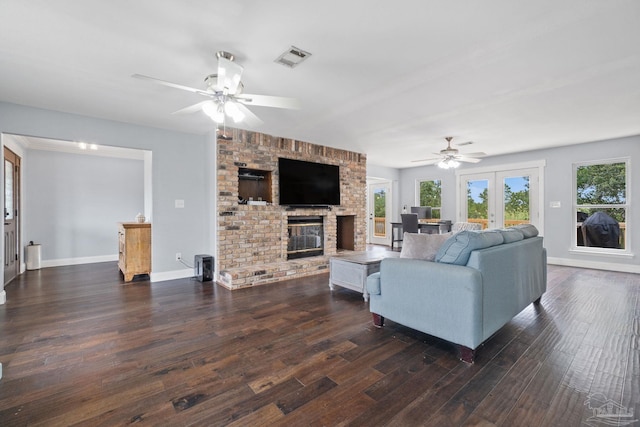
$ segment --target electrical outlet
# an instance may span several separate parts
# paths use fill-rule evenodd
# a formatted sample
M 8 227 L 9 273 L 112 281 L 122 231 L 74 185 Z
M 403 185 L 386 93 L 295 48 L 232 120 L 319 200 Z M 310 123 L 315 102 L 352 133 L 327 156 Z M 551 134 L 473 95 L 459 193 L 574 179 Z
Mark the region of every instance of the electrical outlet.
M 182 257 L 180 252 L 177 252 L 175 256 L 176 261 L 180 261 L 182 258 Z

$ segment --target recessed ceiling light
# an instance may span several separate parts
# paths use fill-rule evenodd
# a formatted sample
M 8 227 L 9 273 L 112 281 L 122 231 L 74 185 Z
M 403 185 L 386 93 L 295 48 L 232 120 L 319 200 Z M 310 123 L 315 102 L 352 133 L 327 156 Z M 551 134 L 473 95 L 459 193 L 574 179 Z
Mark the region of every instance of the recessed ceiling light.
M 312 54 L 294 46 L 291 46 L 288 50 L 281 54 L 275 61 L 275 62 L 286 66 L 290 68 L 294 68 L 309 57 Z

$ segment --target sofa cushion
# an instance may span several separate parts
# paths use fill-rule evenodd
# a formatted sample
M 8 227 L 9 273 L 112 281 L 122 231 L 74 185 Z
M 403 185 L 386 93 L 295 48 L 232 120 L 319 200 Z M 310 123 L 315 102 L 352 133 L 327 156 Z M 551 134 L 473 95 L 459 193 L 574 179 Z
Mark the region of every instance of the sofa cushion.
M 485 231 L 462 231 L 452 236 L 441 246 L 436 255 L 435 260 L 436 262 L 460 265 L 466 265 L 472 251 L 498 245 L 504 243 L 504 238 L 500 232 L 493 230 Z
M 538 236 L 539 232 L 537 228 L 534 225 L 530 224 L 519 224 L 521 225 L 517 225 L 509 227 L 510 229 L 514 229 L 519 231 L 523 233 L 525 239 Z
M 502 234 L 504 241 L 505 244 L 514 242 L 519 241 L 524 239 L 524 235 L 520 230 L 516 229 L 499 229 L 498 231 Z
M 400 258 L 405 258 L 418 259 L 430 261 L 434 261 L 436 253 L 442 245 L 451 235 L 451 233 L 439 234 L 404 233 Z

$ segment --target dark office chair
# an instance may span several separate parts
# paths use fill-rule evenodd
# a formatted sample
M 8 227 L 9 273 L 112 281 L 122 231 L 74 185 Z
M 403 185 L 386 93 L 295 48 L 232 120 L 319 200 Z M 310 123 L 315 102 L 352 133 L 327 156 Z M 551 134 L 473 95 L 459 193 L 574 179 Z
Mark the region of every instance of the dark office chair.
M 420 219 L 430 219 L 432 218 L 431 207 L 427 206 L 420 206 L 418 207 L 411 207 L 411 213 L 413 213 L 417 214 L 419 220 Z
M 414 213 L 409 214 L 401 214 L 401 217 L 403 232 L 408 233 L 418 233 L 419 229 L 418 222 L 418 215 Z

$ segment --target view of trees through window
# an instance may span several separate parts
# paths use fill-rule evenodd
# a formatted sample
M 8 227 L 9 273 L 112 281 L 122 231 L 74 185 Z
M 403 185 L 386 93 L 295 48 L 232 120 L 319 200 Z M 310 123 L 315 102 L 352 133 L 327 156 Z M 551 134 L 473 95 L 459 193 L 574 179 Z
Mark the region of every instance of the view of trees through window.
M 504 206 L 505 224 L 512 222 L 530 222 L 529 177 L 527 176 L 523 176 L 521 177 L 516 177 L 506 178 L 504 181 Z
M 441 180 L 427 180 L 419 182 L 419 206 L 428 206 L 432 208 L 432 218 L 437 219 L 441 218 Z
M 576 194 L 576 213 L 578 224 L 577 245 L 621 249 L 625 249 L 625 243 L 627 210 L 626 171 L 627 166 L 626 162 L 611 162 L 598 164 L 578 165 L 575 170 Z
M 485 186 L 482 188 L 475 195 L 473 191 L 472 193 L 473 183 L 469 182 L 467 189 L 467 214 L 468 218 L 473 219 L 482 219 L 486 220 L 488 217 L 488 188 Z
M 384 218 L 386 215 L 386 192 L 382 190 L 376 190 L 374 193 L 374 216 L 377 218 Z

